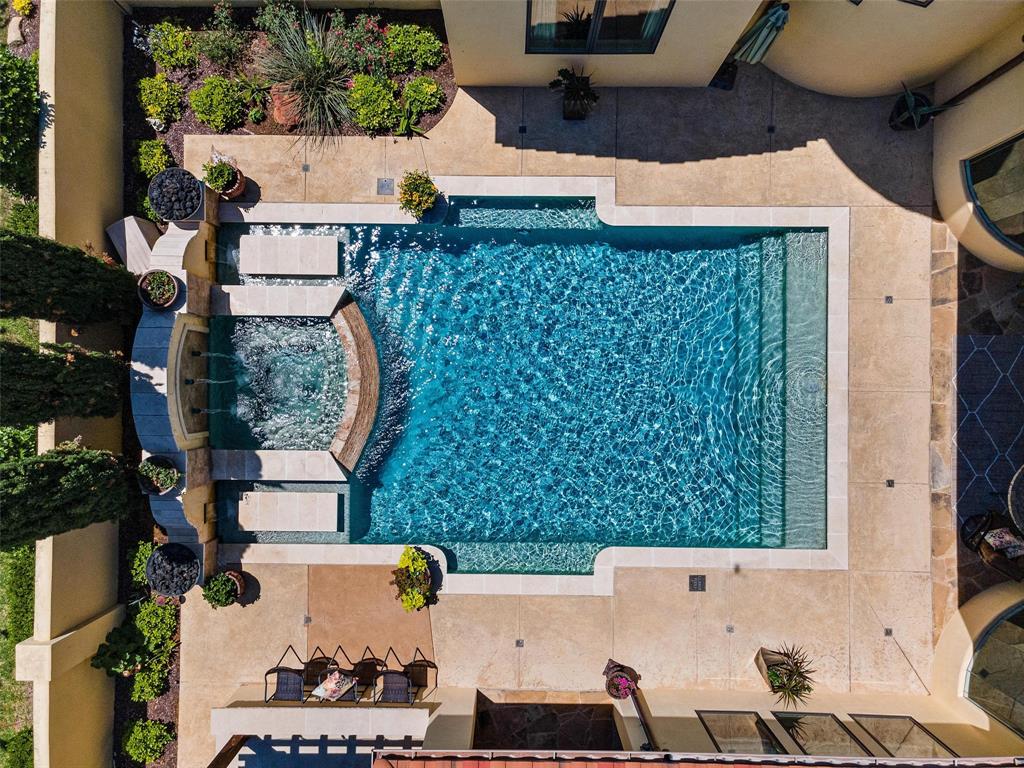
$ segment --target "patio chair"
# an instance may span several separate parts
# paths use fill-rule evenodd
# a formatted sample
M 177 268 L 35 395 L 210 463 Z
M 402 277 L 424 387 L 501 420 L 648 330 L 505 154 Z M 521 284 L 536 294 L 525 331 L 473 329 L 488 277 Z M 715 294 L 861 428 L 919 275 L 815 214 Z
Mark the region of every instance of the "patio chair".
M 341 700 L 356 701 L 361 699 L 367 690 L 373 687 L 377 678 L 386 667 L 386 662 L 375 655 L 367 645 L 360 660 L 354 661 L 348 656 L 343 647 L 339 645 L 335 652 L 335 656 L 340 652 L 349 664 L 349 668 L 340 670 L 351 676 L 355 681 L 351 694 L 347 693 Z
M 974 516 L 967 519 L 961 524 L 961 539 L 966 547 L 980 556 L 983 562 L 1006 577 L 1019 582 L 1024 580 L 1024 555 L 1010 558 L 1002 551 L 993 546 L 986 538 L 985 534 L 1004 528 L 1014 529 L 1001 513 L 990 511 L 984 514 Z
M 301 702 L 305 700 L 304 680 L 302 670 L 288 667 L 277 666 L 265 672 L 265 690 L 264 699 L 266 704 L 272 701 L 288 701 Z M 270 693 L 270 678 L 273 674 L 275 681 L 273 693 Z
M 411 681 L 414 689 L 414 696 L 418 697 L 421 691 L 430 687 L 430 670 L 434 670 L 434 688 L 436 688 L 437 678 L 437 667 L 435 663 L 427 659 L 418 646 L 414 651 L 413 659 L 407 663 L 403 663 L 394 648 L 390 646 L 384 660 L 388 665 L 388 669 L 392 669 L 389 661 L 393 656 L 397 666 Z
M 328 657 L 318 645 L 314 650 L 312 656 L 304 663 L 303 667 L 304 685 L 309 688 L 315 688 L 326 676 L 329 672 L 340 668 L 338 663 L 333 656 Z
M 379 703 L 400 704 L 409 705 L 414 703 L 415 697 L 414 687 L 408 675 L 394 670 L 385 670 L 376 678 L 373 700 L 375 704 Z

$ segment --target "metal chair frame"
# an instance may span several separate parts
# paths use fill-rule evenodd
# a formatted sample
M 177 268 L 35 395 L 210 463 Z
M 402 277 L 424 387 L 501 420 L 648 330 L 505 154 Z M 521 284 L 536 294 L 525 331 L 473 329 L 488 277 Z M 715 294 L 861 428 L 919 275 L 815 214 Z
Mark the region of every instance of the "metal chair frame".
M 434 685 L 423 696 L 428 695 L 437 689 L 437 666 L 434 662 L 427 659 L 419 647 L 416 647 L 411 662 L 403 662 L 393 647 L 389 647 L 388 651 L 385 657 L 385 664 L 392 656 L 400 669 L 413 683 L 414 698 L 421 698 L 420 693 L 429 687 L 429 671 L 434 670 Z M 414 675 L 411 670 L 422 670 L 424 683 L 420 685 L 416 684 Z M 388 664 L 387 669 L 392 669 Z

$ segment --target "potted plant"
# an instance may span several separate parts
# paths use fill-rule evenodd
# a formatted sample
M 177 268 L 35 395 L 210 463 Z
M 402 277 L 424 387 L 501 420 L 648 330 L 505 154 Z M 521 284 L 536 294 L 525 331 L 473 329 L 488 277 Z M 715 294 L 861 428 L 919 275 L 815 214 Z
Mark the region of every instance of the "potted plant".
M 413 170 L 405 172 L 402 179 L 399 183 L 399 208 L 422 220 L 426 213 L 433 209 L 439 198 L 440 192 L 430 176 L 426 171 Z
M 163 495 L 171 491 L 177 484 L 180 478 L 180 472 L 168 458 L 160 456 L 151 456 L 141 462 L 136 470 L 141 489 L 149 495 Z
M 811 667 L 806 653 L 799 647 L 783 645 L 779 650 L 771 650 L 761 647 L 755 656 L 755 664 L 772 693 L 777 695 L 777 702 L 784 704 L 787 708 L 803 702 L 813 691 L 814 682 L 812 676 L 816 672 Z
M 179 291 L 177 280 L 168 271 L 156 269 L 147 271 L 138 280 L 138 294 L 143 303 L 151 309 L 159 311 L 168 309 L 173 306 L 177 299 Z
M 194 552 L 186 546 L 176 543 L 167 543 L 155 549 L 146 564 L 146 577 L 151 590 L 158 595 L 173 598 L 181 596 L 199 581 L 200 573 L 200 563 Z
M 126 623 L 111 630 L 106 636 L 105 641 L 98 648 L 90 663 L 93 668 L 105 670 L 108 676 L 116 676 L 129 677 L 140 671 L 149 654 L 142 634 L 133 623 Z
M 549 89 L 562 92 L 563 120 L 580 120 L 585 119 L 593 109 L 599 97 L 592 87 L 589 75 L 576 72 L 575 68 L 563 68 L 558 71 L 558 77 L 549 83 Z
M 159 217 L 166 221 L 178 221 L 194 219 L 201 212 L 203 204 L 203 186 L 195 176 L 185 169 L 174 167 L 160 172 L 151 180 L 147 193 L 151 205 Z
M 244 192 L 246 185 L 246 177 L 229 159 L 216 156 L 203 165 L 204 180 L 205 184 L 228 200 L 237 198 Z
M 208 580 L 203 587 L 203 597 L 214 609 L 234 604 L 244 592 L 245 584 L 243 575 L 236 571 L 229 570 L 217 574 Z
M 928 124 L 935 116 L 957 105 L 952 103 L 937 106 L 933 105 L 928 96 L 919 92 L 912 91 L 902 82 L 903 92 L 892 109 L 888 121 L 890 128 L 896 131 L 906 131 L 917 130 Z
M 403 608 L 408 612 L 418 611 L 432 602 L 435 596 L 433 588 L 429 561 L 425 553 L 418 548 L 406 546 L 400 558 L 397 569 L 391 571 L 394 578 L 390 583 L 397 588 L 396 599 L 401 601 Z

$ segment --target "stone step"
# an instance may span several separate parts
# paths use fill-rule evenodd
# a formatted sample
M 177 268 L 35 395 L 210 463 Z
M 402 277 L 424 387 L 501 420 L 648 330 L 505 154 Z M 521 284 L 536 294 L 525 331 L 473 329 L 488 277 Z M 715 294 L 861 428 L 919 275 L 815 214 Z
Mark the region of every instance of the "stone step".
M 332 315 L 342 299 L 345 289 L 342 285 L 310 286 L 225 285 L 212 287 L 210 310 L 213 315 L 254 316 L 287 316 L 328 317 Z
M 347 476 L 329 451 L 223 450 L 211 450 L 211 479 L 218 480 L 322 481 L 346 482 Z
M 300 236 L 242 235 L 240 239 L 238 271 L 243 274 L 276 275 L 332 276 L 338 274 L 338 238 L 334 236 L 305 235 Z

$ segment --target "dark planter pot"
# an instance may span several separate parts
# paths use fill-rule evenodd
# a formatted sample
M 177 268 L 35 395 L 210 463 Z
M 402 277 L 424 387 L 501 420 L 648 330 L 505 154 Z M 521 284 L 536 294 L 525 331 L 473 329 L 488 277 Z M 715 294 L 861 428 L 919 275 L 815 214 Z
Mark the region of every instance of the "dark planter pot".
M 148 495 L 164 495 L 169 493 L 175 489 L 180 481 L 180 472 L 178 481 L 170 487 L 163 489 L 159 488 L 138 473 L 135 473 L 141 490 Z M 160 456 L 150 456 L 146 461 L 164 468 L 176 468 L 169 458 Z
M 169 168 L 156 175 L 150 183 L 148 190 L 148 197 L 155 212 L 166 221 L 175 221 L 194 220 L 202 216 L 204 202 L 204 186 L 193 174 L 182 168 Z
M 244 594 L 246 585 L 244 574 L 238 571 L 232 570 L 228 570 L 223 573 L 235 584 L 236 590 L 236 600 Z
M 629 694 L 622 695 L 616 682 L 620 678 L 625 678 L 632 682 L 634 687 L 638 686 L 640 675 L 631 667 L 621 664 L 609 659 L 603 673 L 606 678 L 606 691 L 612 699 L 622 700 L 629 697 Z
M 175 543 L 168 543 L 156 548 L 146 563 L 146 572 L 147 580 L 152 591 L 159 595 L 171 598 L 178 598 L 198 583 L 201 575 L 200 563 L 195 554 L 186 546 Z
M 934 114 L 928 114 L 921 117 L 919 126 L 915 126 L 913 119 L 907 111 L 904 97 L 901 95 L 891 111 L 888 122 L 890 128 L 896 131 L 911 131 L 922 128 L 931 122 Z M 932 106 L 931 100 L 922 93 L 913 92 L 915 107 L 924 108 Z
M 174 292 L 170 299 L 165 303 L 159 304 L 153 301 L 150 297 L 147 288 L 148 280 L 151 275 L 161 272 L 167 272 L 164 270 L 149 270 L 140 277 L 138 283 L 138 295 L 145 306 L 157 311 L 167 310 L 173 306 L 179 297 L 179 287 L 178 280 L 172 275 L 167 274 L 170 276 L 174 286 Z
M 562 110 L 564 120 L 577 121 L 586 119 L 592 109 L 592 105 L 584 99 L 571 98 L 567 96 L 563 96 Z
M 775 666 L 785 664 L 787 660 L 785 656 L 775 651 L 760 647 L 755 656 L 755 665 L 765 682 L 773 693 L 776 692 L 770 681 L 768 674 L 768 669 Z

